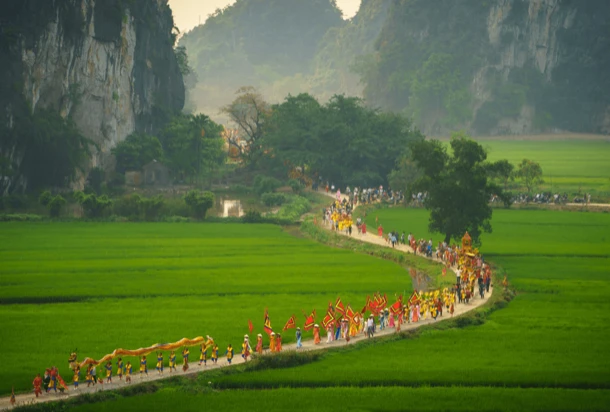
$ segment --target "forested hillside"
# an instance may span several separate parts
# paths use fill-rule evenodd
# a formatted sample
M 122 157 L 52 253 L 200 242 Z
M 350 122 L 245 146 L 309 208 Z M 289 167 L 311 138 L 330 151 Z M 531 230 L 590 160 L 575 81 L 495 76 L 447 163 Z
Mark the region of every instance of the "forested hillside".
M 301 1 L 297 0 L 239 0 L 233 5 L 217 13 L 181 39 L 200 81 L 192 92 L 192 107 L 215 116 L 220 107 L 231 101 L 235 90 L 244 85 L 255 86 L 270 103 L 282 101 L 288 93 L 308 92 L 325 102 L 335 93 L 364 97 L 370 106 L 406 113 L 425 133 L 439 135 L 462 127 L 477 135 L 516 134 L 565 131 L 603 133 L 610 131 L 610 74 L 610 2 L 599 0 L 576 2 L 561 0 L 364 0 L 357 15 L 349 21 L 342 20 L 340 12 L 332 0 Z

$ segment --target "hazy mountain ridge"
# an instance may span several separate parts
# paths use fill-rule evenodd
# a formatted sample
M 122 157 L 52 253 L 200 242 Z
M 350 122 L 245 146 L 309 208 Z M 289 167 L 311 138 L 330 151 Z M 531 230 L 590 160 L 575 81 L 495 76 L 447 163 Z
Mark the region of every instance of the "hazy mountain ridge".
M 357 15 L 349 21 L 340 21 L 335 5 L 327 0 L 312 1 L 306 11 L 294 9 L 300 1 L 240 0 L 183 37 L 182 44 L 186 47 L 200 82 L 195 92 L 198 109 L 215 116 L 220 106 L 232 100 L 234 90 L 241 85 L 254 85 L 272 102 L 280 101 L 289 93 L 309 92 L 324 101 L 335 93 L 364 96 L 370 105 L 403 112 L 414 119 L 417 125 L 430 134 L 444 133 L 451 129 L 464 128 L 475 134 L 522 134 L 545 131 L 610 132 L 610 98 L 605 91 L 610 90 L 610 16 L 610 3 L 602 0 L 577 1 L 561 0 L 364 0 Z

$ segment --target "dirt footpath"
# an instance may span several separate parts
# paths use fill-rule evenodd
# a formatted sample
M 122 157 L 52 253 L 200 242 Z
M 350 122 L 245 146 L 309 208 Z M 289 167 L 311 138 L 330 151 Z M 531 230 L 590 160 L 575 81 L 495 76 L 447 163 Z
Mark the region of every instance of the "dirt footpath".
M 244 359 L 240 356 L 241 345 L 235 347 L 236 354 L 230 366 L 225 358 L 220 358 L 217 364 L 213 364 L 208 360 L 207 366 L 198 366 L 198 354 L 193 350 L 192 357 L 195 361 L 191 363 L 188 371 L 183 373 L 179 364 L 179 371 L 171 374 L 167 368 L 163 375 L 158 375 L 157 370 L 151 369 L 148 375 L 138 375 L 139 365 L 134 365 L 134 372 L 131 384 L 127 384 L 123 381 L 119 381 L 117 376 L 113 376 L 113 384 L 98 384 L 88 388 L 81 380 L 79 390 L 74 390 L 71 384 L 68 391 L 64 394 L 56 393 L 43 394 L 40 398 L 36 398 L 33 393 L 20 394 L 16 396 L 16 406 L 21 406 L 43 402 L 50 402 L 57 401 L 80 395 L 80 394 L 119 389 L 127 386 L 141 383 L 152 382 L 178 375 L 191 375 L 215 369 L 228 367 L 244 363 Z M 326 333 L 321 329 L 322 344 L 314 345 L 313 339 L 303 340 L 303 346 L 299 351 L 331 349 L 347 345 L 353 345 L 368 338 L 362 333 L 350 339 L 349 343 L 342 339 L 326 343 Z M 456 303 L 454 317 L 468 312 L 485 304 L 494 291 L 492 287 L 483 300 L 477 296 L 467 304 L 460 304 Z M 352 238 L 365 242 L 387 247 L 392 247 L 385 240 L 375 234 L 368 233 L 365 235 L 353 233 Z M 420 327 L 452 318 L 453 317 L 446 313 L 436 320 L 432 319 L 421 320 L 416 323 L 403 324 L 400 331 L 412 330 Z M 394 328 L 387 328 L 383 330 L 378 330 L 373 339 L 397 333 Z M 2 397 L 0 401 L 0 410 L 6 410 L 11 408 L 10 397 Z M 284 351 L 296 351 L 296 343 L 282 345 Z M 405 245 L 396 245 L 395 249 L 408 253 L 412 253 L 411 249 Z M 98 365 L 98 377 L 105 376 L 105 371 Z M 67 383 L 71 381 L 72 376 L 62 376 Z M 343 232 L 335 232 L 341 235 L 348 236 Z M 330 230 L 330 226 L 320 225 Z M 254 344 L 256 337 L 251 337 Z M 435 258 L 431 260 L 441 261 Z

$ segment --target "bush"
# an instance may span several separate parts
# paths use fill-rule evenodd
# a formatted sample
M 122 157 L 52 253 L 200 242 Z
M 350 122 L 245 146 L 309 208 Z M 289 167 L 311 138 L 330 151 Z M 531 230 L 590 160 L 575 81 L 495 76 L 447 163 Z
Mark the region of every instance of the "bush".
M 33 214 L 0 214 L 0 222 L 13 221 L 38 221 L 42 220 L 42 216 Z
M 299 196 L 294 196 L 290 202 L 281 207 L 276 215 L 277 219 L 283 220 L 287 220 L 291 222 L 295 222 L 299 220 L 301 216 L 309 211 L 311 206 L 310 202 L 306 198 Z
M 185 195 L 184 200 L 191 210 L 194 216 L 198 219 L 205 219 L 206 214 L 208 210 L 214 206 L 215 201 L 215 197 L 213 193 L 208 191 L 200 192 L 196 190 L 191 190 Z
M 74 192 L 74 197 L 83 208 L 85 215 L 90 218 L 98 218 L 103 216 L 105 211 L 111 208 L 114 202 L 105 195 L 99 196 L 92 194 L 86 194 L 80 191 Z
M 139 216 L 138 195 L 126 195 L 117 200 L 114 206 L 113 210 L 115 214 L 128 218 L 130 220 L 138 220 Z
M 190 222 L 190 219 L 188 217 L 180 216 L 171 216 L 164 219 L 165 222 L 176 223 L 185 223 Z
M 190 217 L 190 211 L 188 206 L 185 202 L 183 197 L 177 197 L 175 198 L 169 198 L 165 199 L 164 209 L 163 211 L 163 215 L 168 216 L 180 216 L 186 218 Z
M 139 200 L 138 204 L 140 213 L 144 220 L 149 221 L 153 221 L 158 219 L 160 215 L 164 205 L 164 200 L 162 196 L 158 195 L 159 196 L 148 198 L 138 196 Z
M 42 192 L 39 197 L 38 200 L 40 204 L 44 207 L 47 207 L 48 205 L 51 201 L 53 197 L 52 196 L 50 192 L 51 191 L 45 190 L 47 191 Z
M 304 190 L 305 186 L 301 181 L 294 179 L 290 179 L 292 180 L 289 180 L 288 184 L 292 189 L 294 193 L 299 194 Z
M 133 221 L 143 220 L 148 221 L 155 221 L 159 219 L 164 208 L 165 200 L 161 195 L 154 197 L 146 198 L 137 194 L 124 196 L 115 204 L 114 213 L 127 218 Z
M 262 223 L 264 219 L 260 212 L 252 210 L 248 210 L 244 214 L 241 219 L 242 219 L 243 223 Z
M 98 195 L 102 194 L 102 189 L 103 183 L 105 179 L 105 173 L 103 169 L 99 167 L 96 167 L 91 169 L 87 178 L 86 187 L 85 192 L 92 192 Z
M 47 207 L 49 210 L 50 217 L 56 218 L 59 217 L 62 207 L 66 204 L 66 200 L 60 195 L 56 195 L 48 204 Z
M 284 194 L 280 193 L 264 193 L 261 197 L 261 202 L 262 200 L 263 204 L 269 207 L 274 206 L 280 206 L 286 202 L 286 197 Z
M 270 177 L 261 175 L 257 175 L 254 180 L 253 184 L 253 188 L 254 192 L 260 196 L 265 193 L 271 193 L 281 186 L 281 182 L 277 179 Z

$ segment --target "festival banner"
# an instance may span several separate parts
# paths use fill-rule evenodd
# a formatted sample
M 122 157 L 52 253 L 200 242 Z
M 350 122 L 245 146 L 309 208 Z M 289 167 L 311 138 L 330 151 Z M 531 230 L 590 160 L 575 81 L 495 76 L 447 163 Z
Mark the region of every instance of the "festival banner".
M 402 296 L 400 296 L 396 302 L 391 306 L 390 311 L 395 315 L 400 313 L 402 308 Z
M 304 330 L 307 331 L 311 330 L 313 327 L 315 323 L 315 310 L 308 316 L 306 316 L 306 318 L 304 326 Z
M 350 322 L 353 321 L 353 316 L 354 318 L 355 313 L 351 307 L 352 306 L 348 304 L 345 315 L 350 321 Z
M 265 309 L 264 322 L 264 331 L 270 336 L 273 331 L 267 309 Z
M 335 319 L 331 311 L 329 310 L 324 318 L 322 322 L 325 329 L 327 329 L 335 320 Z
M 296 328 L 296 322 L 295 315 L 293 314 L 284 326 L 283 331 L 285 331 L 289 329 L 293 329 Z
M 253 330 L 253 325 L 251 320 L 249 318 L 248 323 L 249 333 L 252 334 Z
M 341 314 L 342 315 L 346 314 L 345 313 L 345 308 L 342 302 L 341 301 L 340 297 L 338 297 L 336 302 L 335 305 L 335 310 Z
M 420 300 L 420 297 L 416 290 L 415 290 L 409 300 L 409 304 L 412 306 L 417 304 Z

